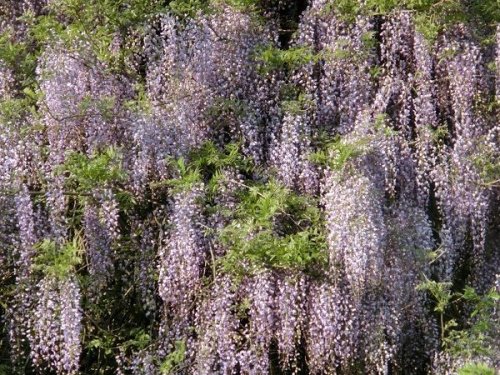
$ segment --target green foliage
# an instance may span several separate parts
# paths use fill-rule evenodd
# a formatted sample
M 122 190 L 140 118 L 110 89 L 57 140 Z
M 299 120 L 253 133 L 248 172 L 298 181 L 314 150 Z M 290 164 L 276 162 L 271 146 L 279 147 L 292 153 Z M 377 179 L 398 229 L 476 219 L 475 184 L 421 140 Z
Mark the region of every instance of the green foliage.
M 59 22 L 55 16 L 50 16 L 46 15 L 40 16 L 36 16 L 32 10 L 27 10 L 20 19 L 27 25 L 26 41 L 29 41 L 43 48 L 57 40 L 62 36 L 65 30 L 63 24 Z
M 224 4 L 226 4 L 240 11 L 249 12 L 253 12 L 255 13 L 258 9 L 259 11 L 259 0 L 217 0 L 220 2 Z
M 328 141 L 317 151 L 310 155 L 310 160 L 316 164 L 328 167 L 333 170 L 341 170 L 346 166 L 347 162 L 364 154 L 367 149 L 366 147 L 369 141 L 368 137 L 360 140 L 352 142 L 340 137 L 336 137 L 332 140 Z
M 175 347 L 173 351 L 167 355 L 167 356 L 160 366 L 160 373 L 165 375 L 169 374 L 173 374 L 177 371 L 179 366 L 181 365 L 185 358 L 186 352 L 186 343 L 183 339 L 175 342 Z
M 31 40 L 41 47 L 58 42 L 62 42 L 68 50 L 76 49 L 82 41 L 89 45 L 95 57 L 104 62 L 112 70 L 123 70 L 125 67 L 123 63 L 125 58 L 134 52 L 132 47 L 113 48 L 117 35 L 129 35 L 133 33 L 140 33 L 142 29 L 142 23 L 151 16 L 158 13 L 165 8 L 161 0 L 118 0 L 114 1 L 100 0 L 56 0 L 49 3 L 44 14 L 35 17 L 33 13 L 25 13 L 23 19 L 29 27 L 28 34 Z
M 274 180 L 270 180 L 266 183 L 256 184 L 246 187 L 241 195 L 240 202 L 230 222 L 220 233 L 220 240 L 230 249 L 222 262 L 225 270 L 231 273 L 240 273 L 251 272 L 266 267 L 312 271 L 315 265 L 320 267 L 325 261 L 325 241 L 323 232 L 320 212 L 312 198 L 298 195 Z
M 386 116 L 382 114 L 375 116 L 373 124 L 373 132 L 354 139 L 350 139 L 346 137 L 336 136 L 332 137 L 327 135 L 320 135 L 315 142 L 318 150 L 310 154 L 309 160 L 316 164 L 330 169 L 336 171 L 342 171 L 352 161 L 375 150 L 373 145 L 373 141 L 396 136 L 398 132 L 389 126 Z
M 495 369 L 490 367 L 487 365 L 483 363 L 470 363 L 465 365 L 458 370 L 458 375 L 495 375 Z
M 223 150 L 219 150 L 213 142 L 206 142 L 198 149 L 193 151 L 190 155 L 191 163 L 194 167 L 204 171 L 204 175 L 213 175 L 214 170 L 219 170 L 231 167 L 236 168 L 239 170 L 249 171 L 252 167 L 252 162 L 240 153 L 240 144 L 234 143 L 227 144 Z
M 104 335 L 101 337 L 95 338 L 91 340 L 90 339 L 86 345 L 87 349 L 93 349 L 102 350 L 105 355 L 112 355 L 114 346 L 114 340 L 112 336 L 110 335 Z
M 438 35 L 441 30 L 438 22 L 431 20 L 427 14 L 419 13 L 415 15 L 414 20 L 417 29 L 427 40 L 432 42 L 436 39 Z
M 169 3 L 169 8 L 172 13 L 180 17 L 185 18 L 194 18 L 200 13 L 206 13 L 210 11 L 209 0 L 174 0 Z
M 375 115 L 374 122 L 374 126 L 375 134 L 373 134 L 374 137 L 378 136 L 382 135 L 381 136 L 389 138 L 397 135 L 399 133 L 391 127 L 388 118 L 387 114 L 382 113 Z
M 188 162 L 183 158 L 169 160 L 169 164 L 174 168 L 179 176 L 163 183 L 173 188 L 173 191 L 179 191 L 191 189 L 194 185 L 202 182 L 207 185 L 209 194 L 215 192 L 223 178 L 223 170 L 229 168 L 234 168 L 239 171 L 244 172 L 249 172 L 253 167 L 253 163 L 240 153 L 240 144 L 236 143 L 227 144 L 221 151 L 213 142 L 206 142 L 199 148 L 192 151 L 187 158 Z
M 129 100 L 124 103 L 125 108 L 129 109 L 133 112 L 147 114 L 152 115 L 152 104 L 147 94 L 147 91 L 144 83 L 140 82 L 134 83 L 135 97 L 133 100 Z
M 14 39 L 13 30 L 9 28 L 5 28 L 0 34 L 0 64 L 3 64 L 13 72 L 16 83 L 15 89 L 20 90 L 15 97 L 4 97 L 0 98 L 0 121 L 6 125 L 10 123 L 16 123 L 26 115 L 30 113 L 36 116 L 36 105 L 38 98 L 38 93 L 36 89 L 35 72 L 38 54 L 33 49 L 29 41 Z
M 82 256 L 84 252 L 84 247 L 83 240 L 77 232 L 72 241 L 65 242 L 61 245 L 52 240 L 45 239 L 34 246 L 37 251 L 37 255 L 34 260 L 33 269 L 36 271 L 40 271 L 45 275 L 61 279 L 67 277 L 72 274 L 77 266 L 82 263 Z
M 417 290 L 421 291 L 425 291 L 429 293 L 435 301 L 434 311 L 439 314 L 442 346 L 445 346 L 445 341 L 450 330 L 457 326 L 455 320 L 445 321 L 445 312 L 448 307 L 453 297 L 453 295 L 451 291 L 452 283 L 448 282 L 436 282 L 425 277 L 425 281 L 422 282 L 417 286 Z
M 215 132 L 221 133 L 226 133 L 234 126 L 235 122 L 239 121 L 252 110 L 245 101 L 236 99 L 230 99 L 223 97 L 218 97 L 204 112 L 204 114 L 212 125 Z
M 147 347 L 151 342 L 151 336 L 147 333 L 141 328 L 136 328 L 131 330 L 130 335 L 131 338 L 121 343 L 120 346 L 122 350 L 126 350 L 130 348 L 135 349 L 143 349 Z
M 36 114 L 36 110 L 34 106 L 33 101 L 28 97 L 19 97 L 15 98 L 4 98 L 0 100 L 0 122 L 5 125 L 16 124 L 29 112 Z
M 445 251 L 442 246 L 440 246 L 436 249 L 431 251 L 427 249 L 424 250 L 423 256 L 424 260 L 428 262 L 428 264 L 432 264 L 434 263 L 445 254 Z
M 236 316 L 240 319 L 248 319 L 248 312 L 251 308 L 251 306 L 252 302 L 250 298 L 244 296 L 238 304 L 236 304 Z
M 256 52 L 256 60 L 261 64 L 260 69 L 261 73 L 267 73 L 274 70 L 279 70 L 284 68 L 290 71 L 308 63 L 317 61 L 320 57 L 319 55 L 314 53 L 309 47 L 296 47 L 284 50 L 272 46 L 268 46 L 258 49 Z
M 415 14 L 414 18 L 416 27 L 429 41 L 434 41 L 439 32 L 461 22 L 475 23 L 476 29 L 487 29 L 500 20 L 500 10 L 497 0 L 474 0 L 465 2 L 457 0 L 369 0 L 362 2 L 355 0 L 336 0 L 328 6 L 327 11 L 333 11 L 344 20 L 348 22 L 354 22 L 357 15 L 387 15 L 393 12 L 402 10 L 411 12 Z
M 281 103 L 283 111 L 287 113 L 295 114 L 299 114 L 304 112 L 311 108 L 313 108 L 315 104 L 309 97 L 302 93 L 300 93 L 296 99 L 290 100 L 283 100 Z
M 361 35 L 361 40 L 363 44 L 364 48 L 369 50 L 377 47 L 376 33 L 373 31 L 369 31 L 364 33 Z
M 417 290 L 429 292 L 434 299 L 436 303 L 434 309 L 437 313 L 443 314 L 448 306 L 452 298 L 452 294 L 451 289 L 452 283 L 448 282 L 437 282 L 426 278 L 426 280 L 418 285 Z
M 152 337 L 142 328 L 137 328 L 118 330 L 112 331 L 100 328 L 95 334 L 91 334 L 92 329 L 87 332 L 88 338 L 85 343 L 86 349 L 90 352 L 97 352 L 98 354 L 97 368 L 94 368 L 95 372 L 91 373 L 107 374 L 112 369 L 106 368 L 104 364 L 99 362 L 108 359 L 114 362 L 114 360 L 117 350 L 122 353 L 138 351 L 145 349 L 152 343 Z
M 465 287 L 463 292 L 451 292 L 452 284 L 448 282 L 437 282 L 426 278 L 423 282 L 418 285 L 417 289 L 428 292 L 432 297 L 435 303 L 434 311 L 438 313 L 440 317 L 441 327 L 441 337 L 443 348 L 452 355 L 462 357 L 468 359 L 483 355 L 488 355 L 490 350 L 491 334 L 494 334 L 493 325 L 495 324 L 492 312 L 498 303 L 500 294 L 493 288 L 484 295 L 478 295 L 476 291 L 470 287 Z M 452 305 L 459 302 L 465 302 L 472 308 L 472 312 L 466 325 L 460 330 L 459 325 L 450 315 Z
M 315 102 L 309 98 L 311 97 L 305 93 L 301 88 L 294 84 L 288 83 L 290 84 L 284 84 L 280 89 L 280 100 L 282 109 L 284 113 L 299 114 L 304 112 L 315 107 Z
M 0 375 L 10 375 L 12 370 L 10 365 L 4 364 L 0 364 Z
M 361 6 L 359 2 L 351 0 L 340 0 L 328 3 L 324 10 L 324 14 L 333 11 L 345 21 L 350 22 L 354 22 L 357 14 L 359 14 L 361 10 Z
M 497 149 L 492 148 L 488 142 L 483 142 L 479 139 L 477 153 L 473 155 L 471 159 L 481 178 L 481 184 L 487 187 L 500 187 L 500 154 Z
M 59 15 L 67 17 L 71 21 L 77 21 L 86 26 L 99 25 L 111 25 L 118 29 L 122 29 L 143 21 L 148 15 L 158 12 L 163 9 L 163 1 L 157 0 L 115 0 L 111 1 L 107 0 L 54 0 L 49 3 L 48 10 Z
M 98 114 L 106 121 L 111 122 L 114 117 L 113 111 L 116 106 L 116 96 L 102 96 L 98 98 L 93 98 L 89 95 L 86 95 L 82 100 L 79 105 L 79 111 L 81 116 L 85 116 L 89 112 L 91 108 L 95 111 L 93 114 Z
M 442 143 L 449 135 L 448 127 L 446 125 L 442 125 L 435 128 L 434 128 L 430 126 L 428 128 L 430 129 L 432 138 L 435 143 Z
M 87 53 L 83 56 L 91 61 L 95 57 L 104 62 L 106 67 L 111 70 L 135 74 L 126 70 L 125 59 L 136 51 L 129 45 L 116 45 L 117 37 L 133 34 L 141 35 L 144 20 L 164 9 L 163 1 L 159 0 L 57 0 L 49 2 L 42 14 L 36 16 L 32 10 L 27 11 L 18 19 L 26 25 L 26 31 L 23 36 L 14 38 L 14 31 L 6 27 L 0 35 L 0 60 L 14 72 L 19 90 L 15 100 L 23 100 L 19 103 L 19 107 L 34 108 L 37 102 L 36 77 L 35 70 L 38 59 L 46 47 L 56 43 L 64 45 L 67 51 L 80 50 L 84 44 L 90 46 L 92 53 Z M 1 107 L 11 107 L 13 103 L 5 103 L 2 99 Z M 18 111 L 19 115 L 26 113 L 26 111 Z
M 241 154 L 239 144 L 228 144 L 222 150 L 210 141 L 188 155 L 187 161 L 182 158 L 170 163 L 177 171 L 179 177 L 165 182 L 176 191 L 192 188 L 194 184 L 205 183 L 207 206 L 214 203 L 209 199 L 224 182 L 233 183 L 238 186 L 237 197 L 239 202 L 237 208 L 230 212 L 225 212 L 222 208 L 215 206 L 214 208 L 228 217 L 228 225 L 218 233 L 218 237 L 228 249 L 227 255 L 221 259 L 219 263 L 225 271 L 235 275 L 258 270 L 264 267 L 306 270 L 310 272 L 315 264 L 320 267 L 325 261 L 325 242 L 321 215 L 316 202 L 312 197 L 298 195 L 274 180 L 260 177 L 260 182 L 225 181 L 224 170 L 233 169 L 247 176 L 256 172 L 252 162 Z
M 216 99 L 214 104 L 207 109 L 207 113 L 212 116 L 215 117 L 226 114 L 234 114 L 235 116 L 239 116 L 244 114 L 247 108 L 247 107 L 243 101 L 240 100 L 221 98 Z
M 0 62 L 5 63 L 8 68 L 12 69 L 18 81 L 22 87 L 32 86 L 34 84 L 36 63 L 37 63 L 37 56 L 36 51 L 33 51 L 29 41 L 14 39 L 14 33 L 12 29 L 6 28 L 0 34 Z
M 473 0 L 467 2 L 465 6 L 465 10 L 470 14 L 471 19 L 477 21 L 481 24 L 485 24 L 495 26 L 500 20 L 500 7 L 498 1 L 494 0 Z
M 316 57 L 315 61 L 326 60 L 326 61 L 343 60 L 355 64 L 362 62 L 365 58 L 369 57 L 369 54 L 373 51 L 377 44 L 374 32 L 367 32 L 361 35 L 362 48 L 358 49 L 354 49 L 350 41 L 344 38 L 338 38 L 331 47 L 326 48 L 315 55 Z
M 1 60 L 10 68 L 15 68 L 25 53 L 27 48 L 26 44 L 22 43 L 15 43 L 14 38 L 13 31 L 7 27 L 0 35 L 0 51 L 2 52 L 0 55 Z
M 300 97 L 299 96 L 304 94 L 304 90 L 297 85 L 292 83 L 283 83 L 280 87 L 280 91 L 279 95 L 281 100 L 284 101 L 291 100 L 295 100 Z
M 102 151 L 89 156 L 79 152 L 74 152 L 69 155 L 63 165 L 59 168 L 58 173 L 67 175 L 66 182 L 67 187 L 72 191 L 80 193 L 87 193 L 95 189 L 104 188 L 114 183 L 123 181 L 126 175 L 121 165 L 120 155 L 117 149 L 109 147 Z
M 467 330 L 451 330 L 445 340 L 446 347 L 449 352 L 455 355 L 460 355 L 469 358 L 479 355 L 485 355 L 489 354 L 489 348 L 488 341 L 490 341 L 489 335 L 494 323 L 492 313 L 498 303 L 500 295 L 494 288 L 483 295 L 478 295 L 472 287 L 466 287 L 463 293 L 457 293 L 454 297 L 466 301 L 473 309 L 470 316 L 471 322 Z
M 190 165 L 186 165 L 186 160 L 182 157 L 176 160 L 174 159 L 169 160 L 170 166 L 175 168 L 178 175 L 177 177 L 153 185 L 152 187 L 157 187 L 162 185 L 166 185 L 170 187 L 173 193 L 175 193 L 192 189 L 196 184 L 200 184 L 202 181 L 200 172 L 198 168 L 194 168 Z
M 258 9 L 258 1 L 254 0 L 174 0 L 169 2 L 168 7 L 169 11 L 181 19 L 192 19 L 201 14 L 211 14 L 220 11 L 224 6 L 229 6 L 239 11 L 252 13 L 253 15 Z

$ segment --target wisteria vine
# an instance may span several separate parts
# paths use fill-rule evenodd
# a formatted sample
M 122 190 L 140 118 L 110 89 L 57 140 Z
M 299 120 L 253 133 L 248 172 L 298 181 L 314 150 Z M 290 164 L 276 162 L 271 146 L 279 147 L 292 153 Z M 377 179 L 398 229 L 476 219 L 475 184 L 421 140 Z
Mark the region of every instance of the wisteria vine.
M 388 1 L 340 1 L 280 2 L 119 0 L 115 6 L 103 1 L 25 0 L 0 4 L 0 374 L 427 374 L 453 374 L 473 365 L 491 375 L 500 368 L 498 317 L 500 222 L 500 26 L 489 8 L 464 7 L 465 1 L 430 1 L 428 7 L 409 0 L 398 6 Z

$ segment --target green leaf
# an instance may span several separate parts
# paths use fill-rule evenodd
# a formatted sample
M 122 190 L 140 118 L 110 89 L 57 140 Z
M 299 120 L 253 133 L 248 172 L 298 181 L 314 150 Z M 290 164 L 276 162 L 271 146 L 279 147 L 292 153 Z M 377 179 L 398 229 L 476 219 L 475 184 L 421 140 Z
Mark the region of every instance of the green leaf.
M 495 369 L 490 367 L 486 364 L 482 363 L 470 363 L 465 365 L 458 370 L 458 374 L 461 375 L 495 375 Z
M 71 191 L 73 189 L 79 192 L 86 193 L 95 189 L 103 188 L 112 184 L 121 182 L 125 179 L 126 174 L 121 165 L 121 156 L 117 148 L 109 147 L 101 151 L 88 156 L 80 152 L 74 152 L 68 155 L 64 164 L 57 169 L 57 173 L 67 175 L 66 184 Z
M 36 271 L 40 271 L 45 275 L 49 275 L 58 278 L 65 278 L 74 272 L 76 267 L 83 262 L 82 257 L 84 253 L 84 244 L 81 235 L 77 232 L 71 241 L 68 241 L 60 245 L 54 241 L 46 238 L 34 246 L 37 250 L 37 254 L 34 260 L 33 269 Z
M 179 365 L 183 362 L 185 358 L 186 348 L 186 343 L 183 339 L 175 342 L 174 350 L 170 353 L 169 353 L 165 359 L 161 364 L 160 369 L 160 374 L 174 374 Z

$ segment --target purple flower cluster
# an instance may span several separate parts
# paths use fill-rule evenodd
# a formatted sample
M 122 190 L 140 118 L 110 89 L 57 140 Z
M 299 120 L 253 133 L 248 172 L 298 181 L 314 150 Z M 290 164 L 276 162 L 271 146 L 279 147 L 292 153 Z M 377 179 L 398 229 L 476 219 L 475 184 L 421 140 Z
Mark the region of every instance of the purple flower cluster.
M 203 267 L 207 254 L 206 244 L 203 233 L 201 209 L 198 200 L 202 193 L 202 187 L 195 185 L 192 189 L 178 193 L 174 199 L 170 221 L 172 227 L 160 250 L 159 259 L 159 294 L 170 313 L 175 315 L 182 320 L 188 319 L 192 311 L 193 300 L 201 286 L 201 277 L 203 273 Z
M 82 313 L 80 306 L 80 290 L 75 280 L 71 278 L 60 280 L 47 277 L 38 284 L 37 303 L 33 316 L 31 338 L 31 356 L 35 367 L 41 371 L 45 369 L 61 374 L 77 374 L 79 370 L 79 360 L 82 349 L 80 339 L 82 327 L 81 321 Z

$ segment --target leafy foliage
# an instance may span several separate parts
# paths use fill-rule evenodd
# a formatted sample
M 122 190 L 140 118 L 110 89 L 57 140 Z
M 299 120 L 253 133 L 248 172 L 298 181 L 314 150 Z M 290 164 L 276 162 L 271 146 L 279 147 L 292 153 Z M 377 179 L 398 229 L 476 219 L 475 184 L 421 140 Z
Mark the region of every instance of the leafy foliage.
M 174 0 L 169 3 L 169 7 L 172 12 L 178 16 L 183 17 L 195 18 L 200 12 L 208 12 L 210 9 L 209 2 L 204 0 Z
M 222 170 L 229 168 L 234 168 L 239 171 L 244 172 L 249 172 L 252 168 L 252 162 L 248 159 L 243 157 L 240 151 L 240 145 L 236 143 L 227 144 L 222 151 L 212 142 L 207 142 L 197 149 L 193 150 L 187 158 L 188 162 L 182 157 L 176 160 L 171 158 L 168 162 L 179 176 L 164 182 L 168 185 L 172 187 L 174 191 L 188 190 L 196 184 L 203 182 L 207 185 L 209 192 L 213 193 L 220 183 L 223 178 Z
M 25 18 L 31 26 L 30 31 L 34 40 L 43 43 L 56 40 L 64 43 L 70 48 L 74 47 L 75 41 L 82 40 L 89 43 L 98 59 L 112 64 L 115 68 L 119 68 L 125 58 L 135 51 L 129 48 L 122 48 L 117 51 L 112 47 L 117 35 L 140 30 L 142 22 L 152 15 L 157 13 L 164 8 L 162 2 L 158 0 L 107 1 L 93 0 L 91 2 L 79 0 L 58 0 L 49 2 L 47 14 L 36 17 L 32 14 L 26 14 Z
M 472 158 L 473 163 L 478 170 L 482 179 L 482 183 L 486 186 L 500 186 L 500 155 L 497 151 L 493 150 L 489 147 L 487 143 L 483 143 L 480 147 L 477 154 L 475 154 Z
M 4 62 L 7 66 L 13 70 L 19 78 L 20 83 L 22 87 L 33 87 L 34 81 L 34 74 L 36 66 L 37 53 L 31 47 L 29 41 L 14 41 L 14 31 L 8 27 L 0 33 L 0 61 Z
M 72 241 L 68 241 L 61 245 L 52 240 L 46 239 L 35 245 L 38 252 L 37 256 L 35 257 L 34 270 L 40 271 L 45 275 L 61 279 L 65 278 L 74 273 L 76 267 L 82 263 L 82 257 L 85 251 L 82 239 L 80 235 L 76 234 Z
M 310 49 L 306 47 L 296 47 L 284 50 L 270 46 L 257 51 L 257 61 L 259 61 L 263 64 L 261 69 L 263 73 L 266 73 L 275 70 L 284 69 L 293 70 L 305 64 L 317 61 L 319 57 Z
M 497 304 L 500 296 L 496 290 L 492 289 L 483 295 L 478 295 L 474 289 L 469 286 L 465 287 L 464 291 L 452 293 L 450 289 L 453 284 L 445 282 L 438 282 L 428 279 L 418 285 L 417 289 L 423 291 L 428 291 L 435 301 L 434 309 L 440 316 L 441 324 L 442 344 L 448 352 L 455 356 L 462 356 L 469 359 L 482 355 L 489 354 L 489 342 L 492 338 L 490 336 L 494 330 L 494 320 L 492 312 Z M 446 319 L 452 304 L 456 303 L 463 301 L 473 307 L 466 325 L 466 329 L 458 329 L 458 323 L 453 319 Z M 472 364 L 471 371 L 475 368 Z
M 481 363 L 471 363 L 461 367 L 458 371 L 458 375 L 493 375 L 495 374 L 495 370 L 489 366 L 485 364 Z
M 230 249 L 223 261 L 224 269 L 233 272 L 245 272 L 246 268 L 252 271 L 264 267 L 288 269 L 298 269 L 312 271 L 320 269 L 325 260 L 325 240 L 322 231 L 321 216 L 315 202 L 310 198 L 296 195 L 276 181 L 272 180 L 266 183 L 246 187 L 240 198 L 241 202 L 238 206 L 231 221 L 220 233 L 222 242 Z
M 312 154 L 311 154 L 310 158 L 312 162 L 331 168 L 333 170 L 340 170 L 344 168 L 347 162 L 361 155 L 366 152 L 366 146 L 369 142 L 368 138 L 352 142 L 348 142 L 338 136 L 331 141 L 325 143 L 324 147 Z
M 439 32 L 456 24 L 464 21 L 473 22 L 487 28 L 500 19 L 500 14 L 494 0 L 464 2 L 459 0 L 442 1 L 438 0 L 406 0 L 402 1 L 392 0 L 371 0 L 361 3 L 355 0 L 341 0 L 333 3 L 332 9 L 343 18 L 349 21 L 354 21 L 355 17 L 360 14 L 369 15 L 386 15 L 396 11 L 404 10 L 416 13 L 415 21 L 417 29 L 430 40 L 434 40 L 437 36 Z
M 325 260 L 321 216 L 317 203 L 312 197 L 298 195 L 272 178 L 265 182 L 250 181 L 246 182 L 228 181 L 223 172 L 230 168 L 249 175 L 253 170 L 253 163 L 241 155 L 238 144 L 228 144 L 221 152 L 213 142 L 208 142 L 191 153 L 188 164 L 182 158 L 173 163 L 179 174 L 179 178 L 169 180 L 168 184 L 176 191 L 188 190 L 201 182 L 205 183 L 209 194 L 216 193 L 221 184 L 235 183 L 238 187 L 238 205 L 234 212 L 226 212 L 231 222 L 221 230 L 219 235 L 222 242 L 229 250 L 227 255 L 221 260 L 224 270 L 231 273 L 252 272 L 262 267 L 311 270 L 314 265 L 320 266 Z
M 186 353 L 186 343 L 183 341 L 176 341 L 174 350 L 170 353 L 168 355 L 162 363 L 160 367 L 160 374 L 173 374 L 176 370 L 179 365 L 184 361 Z
M 126 176 L 124 171 L 121 166 L 119 153 L 116 149 L 108 148 L 103 151 L 90 156 L 87 156 L 82 153 L 75 152 L 70 154 L 64 164 L 59 170 L 59 174 L 66 174 L 66 180 L 68 188 L 73 191 L 83 193 L 87 193 L 94 189 L 101 189 L 116 183 L 123 181 Z

